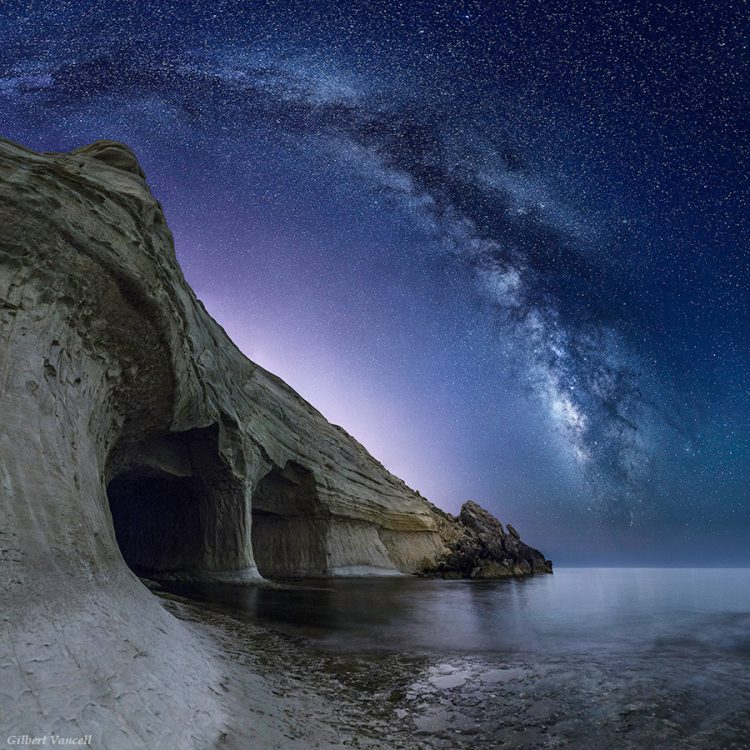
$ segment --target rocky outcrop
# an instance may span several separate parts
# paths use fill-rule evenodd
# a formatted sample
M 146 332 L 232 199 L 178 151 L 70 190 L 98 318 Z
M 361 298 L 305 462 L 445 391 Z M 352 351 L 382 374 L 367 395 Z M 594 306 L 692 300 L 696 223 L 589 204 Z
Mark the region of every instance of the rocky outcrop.
M 517 531 L 508 523 L 506 533 L 500 521 L 473 501 L 468 501 L 462 507 L 456 523 L 444 532 L 447 539 L 448 551 L 429 572 L 445 577 L 494 578 L 552 572 L 552 563 L 544 558 L 541 552 L 523 543 Z
M 432 572 L 463 575 L 516 574 L 544 570 L 536 554 L 474 504 L 457 519 L 439 511 L 386 470 L 358 442 L 324 417 L 278 378 L 244 357 L 187 286 L 175 258 L 171 234 L 133 153 L 119 143 L 101 142 L 64 154 L 39 154 L 0 140 L 0 553 L 3 627 L 0 696 L 4 727 L 30 734 L 36 729 L 20 719 L 36 716 L 43 731 L 137 723 L 145 747 L 207 746 L 216 733 L 211 666 L 179 623 L 167 616 L 130 570 L 155 577 L 254 582 L 265 576 Z

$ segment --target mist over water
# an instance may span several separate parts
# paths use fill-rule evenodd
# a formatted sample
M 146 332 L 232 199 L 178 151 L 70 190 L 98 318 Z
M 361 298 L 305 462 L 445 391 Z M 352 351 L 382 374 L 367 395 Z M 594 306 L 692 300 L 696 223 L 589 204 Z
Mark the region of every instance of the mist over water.
M 253 588 L 226 586 L 190 586 L 181 590 L 231 609 L 236 615 L 270 625 L 285 632 L 311 639 L 319 648 L 358 651 L 381 650 L 431 654 L 496 652 L 541 655 L 583 654 L 648 656 L 653 653 L 750 660 L 750 569 L 572 568 L 561 568 L 552 576 L 494 581 L 450 581 L 407 578 L 290 581 L 290 588 Z
M 417 748 L 520 748 L 565 747 L 598 750 L 605 747 L 709 750 L 750 746 L 750 569 L 560 568 L 552 575 L 497 581 L 449 581 L 408 578 L 296 581 L 279 588 L 181 585 L 176 589 L 253 626 L 260 625 L 281 634 L 288 646 L 293 642 L 313 646 L 305 651 L 319 655 L 319 664 L 306 669 L 333 671 L 343 689 L 355 684 L 355 697 L 365 713 L 392 706 L 392 729 L 402 746 Z

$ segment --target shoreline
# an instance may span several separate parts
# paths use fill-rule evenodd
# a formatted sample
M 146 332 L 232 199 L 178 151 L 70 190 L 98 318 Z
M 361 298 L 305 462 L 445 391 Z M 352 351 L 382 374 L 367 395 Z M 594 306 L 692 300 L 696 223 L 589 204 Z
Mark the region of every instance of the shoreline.
M 431 750 L 511 748 L 523 750 L 542 748 L 598 749 L 611 745 L 628 750 L 651 746 L 707 750 L 712 747 L 750 747 L 750 720 L 731 696 L 750 687 L 750 678 L 728 664 L 677 659 L 668 653 L 626 654 L 617 657 L 604 653 L 464 652 L 421 654 L 384 650 L 332 651 L 304 636 L 294 635 L 230 613 L 223 605 L 208 604 L 158 590 L 160 604 L 190 629 L 222 674 L 220 699 L 229 722 L 219 747 L 243 749 L 257 747 L 296 750 L 304 748 L 353 748 Z
M 387 675 L 395 686 L 406 681 L 409 670 L 421 671 L 426 657 L 405 658 L 401 655 L 327 654 L 316 649 L 303 638 L 288 635 L 259 624 L 250 623 L 182 596 L 160 590 L 154 593 L 164 608 L 188 627 L 220 669 L 224 693 L 220 698 L 230 722 L 220 746 L 228 748 L 262 747 L 267 748 L 374 748 L 427 747 L 431 745 L 406 745 L 411 728 L 389 698 L 396 688 L 390 690 Z M 371 669 L 361 669 L 380 662 L 374 680 Z

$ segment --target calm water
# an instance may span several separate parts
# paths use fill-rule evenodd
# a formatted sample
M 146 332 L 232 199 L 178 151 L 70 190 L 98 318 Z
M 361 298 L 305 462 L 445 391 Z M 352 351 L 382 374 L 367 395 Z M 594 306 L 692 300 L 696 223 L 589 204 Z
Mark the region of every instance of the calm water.
M 699 654 L 750 661 L 750 569 L 561 569 L 554 573 L 521 580 L 481 581 L 450 581 L 403 578 L 351 579 L 289 582 L 289 588 L 254 588 L 227 586 L 180 586 L 182 592 L 232 610 L 235 614 L 311 640 L 321 647 L 355 651 L 384 650 L 417 653 L 468 653 L 487 652 L 551 654 L 578 652 L 643 653 L 654 650 L 684 656 Z
M 392 706 L 390 747 L 491 750 L 501 747 L 528 750 L 547 748 L 642 750 L 704 750 L 750 748 L 750 569 L 558 569 L 554 575 L 492 582 L 423 580 L 407 578 L 295 582 L 284 588 L 182 587 L 181 591 L 248 621 L 304 639 L 320 659 L 338 664 L 340 685 L 355 684 L 355 701 L 364 718 L 382 713 L 383 705 Z M 308 673 L 318 674 L 321 666 L 311 666 Z

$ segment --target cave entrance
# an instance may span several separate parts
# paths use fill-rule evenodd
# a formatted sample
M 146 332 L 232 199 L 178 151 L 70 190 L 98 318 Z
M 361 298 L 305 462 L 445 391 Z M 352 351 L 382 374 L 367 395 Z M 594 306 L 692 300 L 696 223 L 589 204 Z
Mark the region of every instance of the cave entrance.
M 132 570 L 138 574 L 158 578 L 175 578 L 232 580 L 254 572 L 249 542 L 249 505 L 242 476 L 230 467 L 220 450 L 218 425 L 181 432 L 155 434 L 138 440 L 122 440 L 109 455 L 107 469 L 107 492 L 115 536 L 123 557 Z
M 255 561 L 262 576 L 269 578 L 284 578 L 302 576 L 322 576 L 327 572 L 327 519 L 321 514 L 313 473 L 295 462 L 288 462 L 284 468 L 274 467 L 259 482 L 252 497 L 252 522 L 251 535 Z
M 140 466 L 121 472 L 110 481 L 107 490 L 116 539 L 126 563 L 137 575 L 153 575 L 166 574 L 197 567 L 200 562 L 200 552 L 203 535 L 200 507 L 201 483 L 194 477 L 177 476 L 148 466 Z

